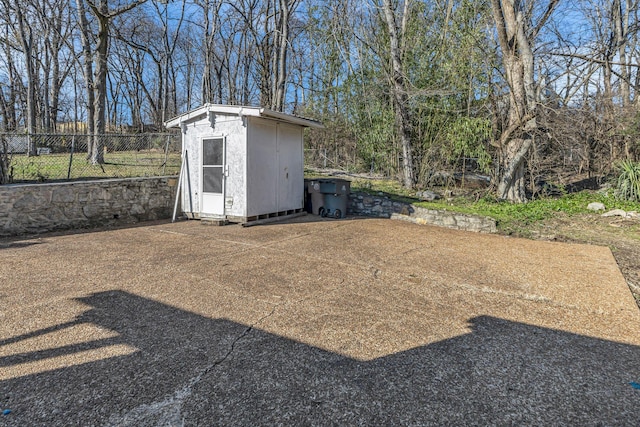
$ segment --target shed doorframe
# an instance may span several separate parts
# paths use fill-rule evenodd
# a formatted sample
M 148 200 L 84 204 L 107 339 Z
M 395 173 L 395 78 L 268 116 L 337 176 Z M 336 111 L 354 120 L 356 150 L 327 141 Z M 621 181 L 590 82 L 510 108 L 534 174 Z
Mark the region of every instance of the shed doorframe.
M 206 216 L 225 216 L 225 205 L 226 179 L 228 175 L 228 167 L 226 163 L 227 152 L 227 138 L 223 135 L 209 135 L 200 137 L 201 161 L 201 178 L 200 182 L 201 196 L 201 215 Z

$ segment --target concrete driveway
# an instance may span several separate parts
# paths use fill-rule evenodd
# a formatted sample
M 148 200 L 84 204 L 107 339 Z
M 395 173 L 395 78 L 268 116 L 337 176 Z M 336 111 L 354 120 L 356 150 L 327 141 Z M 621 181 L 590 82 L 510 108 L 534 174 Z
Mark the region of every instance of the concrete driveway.
M 134 228 L 0 242 L 0 408 L 12 411 L 0 417 L 1 426 L 362 425 L 640 425 L 640 354 L 640 313 L 608 248 L 534 241 L 454 231 L 387 220 L 323 221 L 311 216 L 284 223 L 245 228 L 204 226 L 198 222 L 158 223 Z

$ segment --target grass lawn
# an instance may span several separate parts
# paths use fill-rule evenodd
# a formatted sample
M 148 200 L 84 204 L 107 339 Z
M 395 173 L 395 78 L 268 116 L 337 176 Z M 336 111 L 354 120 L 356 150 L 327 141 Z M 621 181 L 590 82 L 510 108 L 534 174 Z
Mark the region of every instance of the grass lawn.
M 356 178 L 352 180 L 351 187 L 353 191 L 362 191 L 374 194 L 381 192 L 395 200 L 409 202 L 428 209 L 441 210 L 491 217 L 495 219 L 500 232 L 506 234 L 516 234 L 524 236 L 528 234 L 527 229 L 536 223 L 557 217 L 570 217 L 583 214 L 597 215 L 587 209 L 588 203 L 597 202 L 603 203 L 608 210 L 615 209 L 640 212 L 640 204 L 617 199 L 613 194 L 613 190 L 603 191 L 594 191 L 586 190 L 555 197 L 543 197 L 521 204 L 516 204 L 505 201 L 498 201 L 490 193 L 479 199 L 463 196 L 457 196 L 439 199 L 431 202 L 421 201 L 416 197 L 415 192 L 406 189 L 396 180 L 383 180 Z
M 82 152 L 74 153 L 72 159 L 69 153 L 59 154 L 42 154 L 38 156 L 14 155 L 11 160 L 12 177 L 14 182 L 44 182 L 54 180 L 104 178 L 116 178 L 150 176 L 175 175 L 179 173 L 181 162 L 180 153 L 171 153 L 165 158 L 164 152 L 160 150 L 129 151 L 107 152 L 105 156 L 105 163 L 101 165 L 92 165 L 86 158 L 86 153 Z
M 527 235 L 528 228 L 538 222 L 548 220 L 558 216 L 569 217 L 584 214 L 595 214 L 586 207 L 593 202 L 601 202 L 606 206 L 607 210 L 620 209 L 627 211 L 640 211 L 640 205 L 636 203 L 623 201 L 616 199 L 611 192 L 598 192 L 586 190 L 576 193 L 568 194 L 558 197 L 547 197 L 534 200 L 521 204 L 516 204 L 504 201 L 498 201 L 490 197 L 482 198 L 476 201 L 463 197 L 457 197 L 450 200 L 439 200 L 432 202 L 417 202 L 418 206 L 434 209 L 439 209 L 491 217 L 496 219 L 497 225 L 500 231 L 507 234 Z

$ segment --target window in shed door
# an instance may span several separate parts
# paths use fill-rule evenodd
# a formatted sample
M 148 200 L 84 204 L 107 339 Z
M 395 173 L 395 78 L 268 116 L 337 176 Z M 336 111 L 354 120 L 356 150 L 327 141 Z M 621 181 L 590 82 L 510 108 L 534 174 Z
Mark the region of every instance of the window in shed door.
M 214 138 L 212 139 L 203 139 L 203 192 L 212 193 L 223 193 L 224 167 L 224 138 Z

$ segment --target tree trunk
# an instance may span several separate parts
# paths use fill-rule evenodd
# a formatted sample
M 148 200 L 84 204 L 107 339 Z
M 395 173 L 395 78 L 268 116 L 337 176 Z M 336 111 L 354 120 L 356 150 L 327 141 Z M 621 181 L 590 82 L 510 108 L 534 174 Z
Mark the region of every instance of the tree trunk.
M 9 183 L 11 180 L 11 164 L 10 166 L 11 155 L 9 152 L 9 146 L 6 139 L 2 136 L 0 136 L 0 185 Z
M 106 130 L 106 103 L 107 81 L 107 61 L 110 18 L 109 19 L 106 0 L 102 0 L 99 7 L 98 24 L 98 34 L 95 55 L 94 108 L 95 113 L 94 118 L 94 130 L 92 148 L 90 161 L 93 165 L 104 164 L 104 150 L 101 136 L 105 134 Z
M 493 15 L 497 31 L 507 83 L 509 87 L 509 112 L 507 125 L 500 140 L 503 157 L 501 173 L 498 184 L 497 198 L 519 203 L 526 201 L 525 182 L 525 161 L 527 154 L 533 145 L 536 128 L 536 96 L 534 74 L 534 57 L 532 47 L 538 32 L 553 11 L 559 0 L 550 0 L 545 14 L 534 27 L 530 16 L 526 16 L 526 10 L 530 12 L 533 8 L 524 8 L 522 4 L 515 0 L 492 0 Z
M 2 90 L 3 104 L 4 130 L 9 131 L 15 131 L 17 126 L 16 111 L 17 97 L 16 88 L 19 77 L 14 64 L 12 54 L 11 47 L 8 43 L 4 43 L 6 67 L 9 79 L 8 92 L 9 92 L 6 99 L 3 91 Z M 6 39 L 9 39 L 9 29 L 8 25 L 5 29 L 5 35 Z
M 403 185 L 407 188 L 413 188 L 416 183 L 414 168 L 412 144 L 411 139 L 411 124 L 410 115 L 408 109 L 408 101 L 407 90 L 403 73 L 402 64 L 402 58 L 400 48 L 400 37 L 404 35 L 399 33 L 394 10 L 390 0 L 383 0 L 383 10 L 389 33 L 389 51 L 392 69 L 391 75 L 392 85 L 391 89 L 392 93 L 395 116 L 395 123 L 399 134 L 402 151 L 403 159 L 401 167 L 402 169 Z M 405 8 L 403 16 L 407 17 L 409 0 L 405 0 Z
M 513 138 L 507 145 L 505 151 L 505 159 L 503 162 L 504 167 L 501 178 L 498 184 L 497 194 L 499 199 L 518 203 L 526 202 L 525 171 L 525 162 L 526 156 L 532 145 L 532 138 L 525 139 Z
M 272 53 L 273 45 L 272 41 L 274 37 L 270 24 L 275 14 L 272 10 L 272 0 L 268 0 L 264 2 L 264 8 L 260 12 L 263 16 L 263 36 L 259 46 L 260 54 L 259 64 L 260 70 L 260 104 L 263 106 L 271 106 L 273 98 L 272 95 L 272 85 L 271 81 L 272 69 Z
M 27 111 L 26 124 L 28 143 L 28 155 L 33 156 L 37 155 L 37 149 L 34 135 L 36 131 L 37 116 L 36 111 L 36 90 L 37 86 L 35 81 L 37 77 L 35 69 L 35 63 L 36 59 L 33 54 L 33 34 L 31 25 L 25 21 L 21 5 L 14 8 L 18 22 L 20 41 L 25 59 L 25 64 L 27 75 Z
M 86 110 L 87 112 L 86 129 L 86 133 L 89 137 L 87 140 L 87 159 L 90 159 L 93 151 L 94 119 L 94 108 L 95 102 L 93 72 L 93 62 L 91 45 L 89 33 L 89 28 L 84 5 L 84 0 L 76 0 L 80 27 L 80 32 L 82 44 L 83 59 L 84 61 L 82 70 L 87 98 Z
M 620 64 L 620 95 L 622 99 L 622 106 L 626 107 L 630 104 L 631 100 L 630 90 L 629 71 L 627 63 L 627 53 L 626 49 L 628 41 L 629 23 L 629 10 L 632 3 L 628 0 L 626 2 L 626 7 L 623 9 L 621 0 L 614 0 L 612 5 L 613 9 L 614 29 L 615 41 L 618 52 L 618 61 Z
M 293 11 L 292 9 L 295 5 L 295 1 L 285 0 L 280 0 L 280 30 L 277 38 L 278 42 L 277 45 L 278 49 L 277 62 L 277 76 L 275 84 L 275 93 L 272 108 L 276 111 L 283 111 L 286 88 L 285 86 L 287 77 L 287 56 L 289 48 L 289 33 L 290 15 Z
M 220 37 L 218 20 L 220 11 L 222 4 L 219 0 L 215 0 L 212 2 L 207 1 L 203 2 L 203 11 L 205 15 L 205 50 L 202 93 L 203 102 L 208 103 L 219 102 L 222 100 L 216 99 L 215 89 L 220 86 L 220 82 L 214 80 L 213 73 L 216 67 L 214 63 L 216 60 L 215 49 L 216 51 L 216 40 Z
M 95 63 L 94 94 L 95 98 L 94 103 L 94 129 L 90 160 L 93 165 L 104 163 L 104 152 L 101 137 L 106 132 L 106 105 L 107 83 L 107 75 L 108 65 L 107 60 L 109 48 L 109 32 L 111 19 L 144 3 L 147 0 L 136 0 L 128 4 L 123 5 L 113 11 L 109 11 L 108 0 L 101 0 L 97 6 L 89 2 L 88 4 L 96 18 L 98 22 L 98 30 L 95 54 Z
M 54 6 L 54 10 L 55 14 L 51 22 L 52 29 L 49 29 L 51 39 L 50 46 L 50 53 L 52 61 L 50 90 L 49 97 L 50 100 L 48 121 L 50 130 L 56 131 L 57 125 L 60 102 L 60 94 L 62 87 L 72 68 L 71 63 L 64 66 L 61 64 L 60 55 L 69 37 L 69 33 L 67 33 L 67 27 L 63 26 L 64 18 L 67 6 L 62 2 Z

